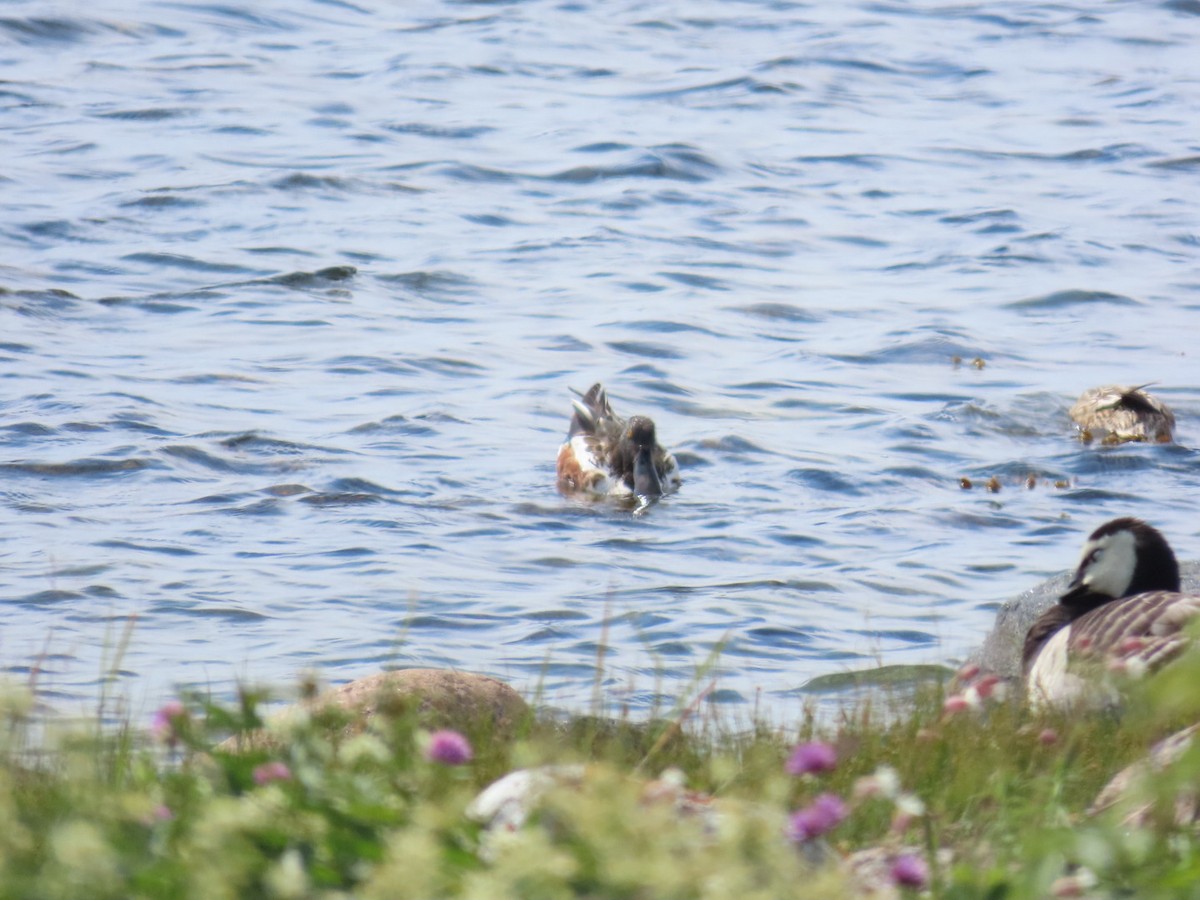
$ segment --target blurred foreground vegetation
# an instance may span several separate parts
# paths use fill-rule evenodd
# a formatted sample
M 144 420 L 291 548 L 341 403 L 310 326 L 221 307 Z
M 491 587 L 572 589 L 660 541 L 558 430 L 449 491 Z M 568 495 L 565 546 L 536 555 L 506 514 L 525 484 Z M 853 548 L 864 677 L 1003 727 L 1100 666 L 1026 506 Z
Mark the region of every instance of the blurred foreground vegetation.
M 586 717 L 568 720 L 533 717 L 500 735 L 485 722 L 457 722 L 453 733 L 401 703 L 385 708 L 360 733 L 345 730 L 350 716 L 336 709 L 291 717 L 265 740 L 237 740 L 260 732 L 262 696 L 248 691 L 230 707 L 192 697 L 164 708 L 151 726 L 56 725 L 33 717 L 30 693 L 13 685 L 0 690 L 0 898 L 440 898 L 628 898 L 634 900 L 887 896 L 984 897 L 1200 897 L 1200 842 L 1191 821 L 1180 822 L 1178 791 L 1200 785 L 1200 753 L 1190 750 L 1178 764 L 1137 788 L 1149 808 L 1141 825 L 1122 824 L 1125 807 L 1091 815 L 1087 810 L 1110 777 L 1175 728 L 1200 719 L 1200 665 L 1189 659 L 1136 690 L 1124 714 L 1039 714 L 1000 694 L 968 703 L 935 682 L 900 700 L 883 696 L 857 701 L 832 722 L 806 716 L 791 727 L 726 727 L 710 715 L 678 713 L 646 724 Z M 466 810 L 481 789 L 512 770 L 572 764 L 573 776 L 529 803 L 527 820 L 513 827 L 475 821 Z M 669 797 L 694 797 L 699 814 L 646 786 L 666 773 Z

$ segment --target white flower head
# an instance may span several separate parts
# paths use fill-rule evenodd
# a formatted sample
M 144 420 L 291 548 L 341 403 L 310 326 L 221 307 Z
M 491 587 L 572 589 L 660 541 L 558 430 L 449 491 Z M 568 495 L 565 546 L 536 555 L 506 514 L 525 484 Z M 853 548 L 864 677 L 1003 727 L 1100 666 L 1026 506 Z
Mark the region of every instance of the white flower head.
M 889 799 L 895 800 L 899 793 L 901 785 L 899 775 L 893 767 L 886 765 L 881 765 L 875 770 L 874 777 L 878 785 L 880 794 Z

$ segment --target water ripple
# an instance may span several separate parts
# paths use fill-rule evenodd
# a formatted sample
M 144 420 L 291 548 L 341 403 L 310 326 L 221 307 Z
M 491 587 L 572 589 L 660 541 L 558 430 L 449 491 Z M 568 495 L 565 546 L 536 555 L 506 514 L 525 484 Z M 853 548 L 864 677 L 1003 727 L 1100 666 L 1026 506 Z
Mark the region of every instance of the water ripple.
M 871 0 L 853 6 L 767 4 L 688 11 L 660 3 L 551 9 L 529 4 L 380 9 L 354 2 L 229 4 L 111 0 L 103 16 L 11 3 L 5 18 L 5 221 L 0 252 L 0 509 L 4 513 L 5 670 L 39 665 L 47 703 L 79 706 L 112 687 L 102 653 L 118 624 L 138 616 L 117 687 L 150 699 L 188 683 L 230 697 L 243 677 L 286 685 L 302 668 L 339 682 L 387 665 L 443 666 L 492 672 L 571 710 L 589 707 L 594 690 L 640 714 L 671 706 L 707 666 L 715 705 L 789 715 L 802 702 L 834 703 L 874 668 L 953 665 L 982 641 L 1000 601 L 1074 562 L 1080 536 L 1109 516 L 1147 515 L 1193 556 L 1198 387 L 1186 338 L 1200 327 L 1192 180 L 1198 165 L 1190 4 L 927 6 Z M 618 412 L 651 415 L 684 470 L 684 487 L 639 517 L 616 504 L 568 501 L 555 492 L 555 456 L 571 420 L 571 391 L 603 380 Z M 1082 446 L 1065 413 L 1089 385 L 1153 382 L 1177 408 L 1179 446 Z
M 147 459 L 131 458 L 109 459 L 85 458 L 61 463 L 37 462 L 20 462 L 0 463 L 0 470 L 17 473 L 55 478 L 91 478 L 97 476 L 135 473 L 154 466 L 154 462 Z
M 1007 308 L 1035 310 L 1057 309 L 1079 305 L 1106 304 L 1129 306 L 1139 306 L 1138 302 L 1129 297 L 1104 291 L 1088 290 L 1065 290 L 1042 296 L 1023 299 L 1006 304 Z

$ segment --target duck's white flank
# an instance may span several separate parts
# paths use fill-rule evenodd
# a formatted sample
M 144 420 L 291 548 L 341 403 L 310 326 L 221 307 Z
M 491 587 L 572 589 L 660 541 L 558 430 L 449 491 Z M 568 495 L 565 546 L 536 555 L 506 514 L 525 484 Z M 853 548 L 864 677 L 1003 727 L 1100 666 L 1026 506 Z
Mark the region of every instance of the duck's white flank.
M 578 466 L 577 482 L 578 492 L 591 497 L 624 497 L 633 493 L 622 479 L 610 477 L 610 469 L 596 455 L 594 438 L 588 434 L 580 434 L 569 438 L 560 451 L 560 460 L 566 459 L 570 462 L 560 462 L 559 467 L 560 472 L 569 467 Z

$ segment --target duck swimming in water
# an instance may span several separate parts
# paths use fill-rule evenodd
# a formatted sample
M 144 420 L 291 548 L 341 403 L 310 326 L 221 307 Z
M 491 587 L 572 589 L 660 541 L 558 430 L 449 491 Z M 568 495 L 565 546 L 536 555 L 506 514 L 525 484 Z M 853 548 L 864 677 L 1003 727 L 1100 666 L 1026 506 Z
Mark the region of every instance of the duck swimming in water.
M 1175 423 L 1174 414 L 1166 404 L 1143 389 L 1149 385 L 1133 387 L 1108 385 L 1085 391 L 1071 409 L 1069 415 L 1080 429 L 1080 437 L 1085 441 L 1098 440 L 1107 444 L 1140 441 L 1167 443 L 1172 442 Z
M 1174 553 L 1160 532 L 1141 520 L 1129 517 L 1114 519 L 1094 531 L 1084 545 L 1078 569 L 1058 603 L 1036 620 L 1027 633 L 1022 653 L 1028 698 L 1033 705 L 1068 706 L 1082 701 L 1087 706 L 1116 700 L 1111 686 L 1105 683 L 1109 672 L 1114 669 L 1135 673 L 1160 667 L 1180 654 L 1191 643 L 1183 628 L 1200 613 L 1200 595 L 1181 592 L 1180 570 Z
M 573 401 L 574 410 L 567 438 L 559 450 L 557 461 L 557 486 L 561 493 L 596 498 L 632 498 L 647 503 L 677 489 L 681 482 L 678 466 L 672 454 L 657 443 L 654 422 L 645 416 L 633 416 L 627 421 L 613 412 L 602 384 L 597 383 L 577 400 Z

